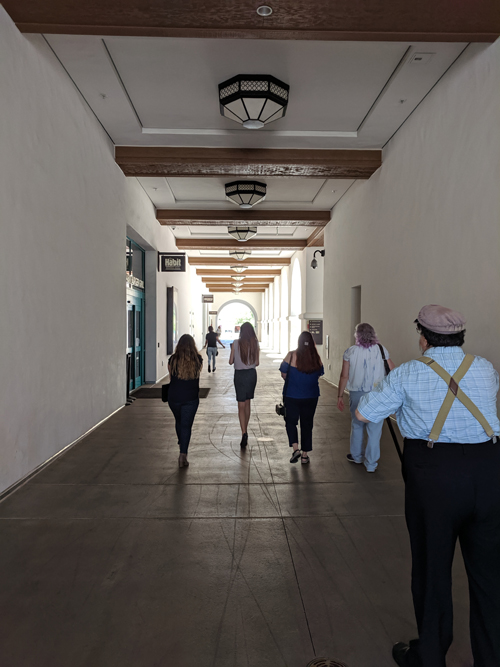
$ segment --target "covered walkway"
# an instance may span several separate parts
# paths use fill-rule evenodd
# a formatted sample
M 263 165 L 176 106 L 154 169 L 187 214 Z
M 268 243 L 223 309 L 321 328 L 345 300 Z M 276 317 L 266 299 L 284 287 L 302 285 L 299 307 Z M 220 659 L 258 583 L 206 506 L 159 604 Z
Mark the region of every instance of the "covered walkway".
M 304 667 L 316 655 L 344 661 L 351 667 L 390 667 L 392 643 L 416 635 L 409 586 L 410 569 L 409 548 L 403 513 L 403 486 L 395 450 L 384 431 L 381 466 L 374 476 L 346 461 L 350 418 L 335 408 L 336 389 L 324 381 L 315 424 L 313 456 L 310 466 L 290 465 L 283 422 L 273 411 L 282 384 L 274 357 L 263 354 L 247 452 L 239 450 L 240 435 L 227 349 L 221 350 L 215 375 L 204 372 L 201 385 L 212 391 L 201 401 L 189 454 L 190 468 L 178 470 L 173 415 L 159 400 L 139 400 L 116 414 L 0 504 L 0 625 L 1 665 L 6 667 L 119 666 Z M 448 667 L 470 666 L 466 615 L 468 606 L 463 565 L 459 559 L 455 579 L 455 643 L 448 656 Z

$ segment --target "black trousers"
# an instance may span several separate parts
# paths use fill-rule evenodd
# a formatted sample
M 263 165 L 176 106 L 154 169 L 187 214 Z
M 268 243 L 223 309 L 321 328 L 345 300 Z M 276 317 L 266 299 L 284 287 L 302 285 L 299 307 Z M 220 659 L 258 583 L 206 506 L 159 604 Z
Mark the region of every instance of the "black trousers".
M 412 551 L 412 593 L 419 635 L 419 639 L 412 642 L 407 664 L 428 667 L 445 667 L 445 657 L 453 639 L 452 580 L 452 565 L 457 538 L 460 543 L 468 577 L 470 601 L 470 634 L 475 667 L 500 667 L 500 443 L 460 444 L 437 444 L 431 449 L 424 440 L 404 440 L 403 473 L 405 481 L 405 510 Z
M 285 397 L 284 402 L 286 409 L 286 414 L 285 423 L 290 446 L 299 442 L 297 425 L 300 419 L 301 437 L 301 442 L 300 449 L 305 452 L 312 451 L 312 434 L 314 417 L 318 401 L 318 398 L 297 399 L 293 398 Z
M 176 432 L 181 453 L 187 454 L 188 448 L 190 441 L 194 419 L 199 405 L 199 399 L 182 403 L 177 403 L 169 401 L 169 406 L 175 418 L 175 424 Z

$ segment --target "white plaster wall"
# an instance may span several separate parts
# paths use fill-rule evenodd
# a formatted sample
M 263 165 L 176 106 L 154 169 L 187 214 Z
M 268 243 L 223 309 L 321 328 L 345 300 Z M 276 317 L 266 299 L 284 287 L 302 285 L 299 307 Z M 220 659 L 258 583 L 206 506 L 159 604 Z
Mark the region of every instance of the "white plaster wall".
M 498 344 L 500 325 L 500 195 L 500 45 L 498 41 L 493 46 L 471 45 L 403 126 L 384 150 L 383 165 L 368 181 L 356 183 L 334 209 L 332 220 L 326 228 L 325 287 L 325 331 L 331 335 L 331 370 L 327 370 L 327 378 L 337 382 L 343 350 L 351 344 L 351 286 L 362 285 L 361 318 L 374 326 L 397 364 L 419 355 L 414 321 L 423 304 L 436 303 L 460 310 L 468 318 L 466 350 L 489 358 L 500 370 L 500 348 Z
M 0 218 L 3 288 L 0 292 L 0 337 L 3 347 L 0 357 L 0 491 L 9 487 L 124 404 L 126 333 L 125 242 L 127 229 L 134 230 L 154 249 L 173 249 L 171 233 L 158 227 L 151 202 L 135 179 L 126 179 L 114 162 L 112 144 L 40 36 L 23 37 L 0 7 Z M 161 302 L 165 275 L 159 278 L 157 305 Z M 158 340 L 164 337 L 160 327 Z

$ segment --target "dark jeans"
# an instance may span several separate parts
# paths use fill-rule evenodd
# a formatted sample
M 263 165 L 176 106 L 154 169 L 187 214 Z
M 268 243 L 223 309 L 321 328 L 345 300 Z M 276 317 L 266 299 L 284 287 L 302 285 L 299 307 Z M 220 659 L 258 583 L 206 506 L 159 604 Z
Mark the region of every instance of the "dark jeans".
M 405 483 L 406 520 L 410 537 L 412 556 L 412 593 L 419 635 L 419 639 L 411 644 L 407 664 L 428 667 L 445 667 L 445 657 L 453 639 L 452 582 L 452 565 L 457 538 L 459 540 L 469 582 L 471 642 L 475 667 L 498 667 L 500 663 L 500 444 L 490 442 L 466 445 L 458 444 L 436 444 L 431 450 L 423 440 L 405 440 L 403 467 Z
M 301 437 L 301 441 L 300 450 L 307 452 L 312 450 L 312 435 L 314 416 L 319 398 L 298 399 L 285 397 L 284 402 L 286 409 L 286 413 L 285 424 L 290 446 L 299 442 L 297 425 L 300 419 Z
M 175 418 L 175 426 L 178 439 L 178 443 L 180 447 L 180 453 L 187 454 L 188 448 L 190 442 L 193 422 L 199 405 L 199 399 L 182 403 L 177 403 L 169 401 L 169 406 Z

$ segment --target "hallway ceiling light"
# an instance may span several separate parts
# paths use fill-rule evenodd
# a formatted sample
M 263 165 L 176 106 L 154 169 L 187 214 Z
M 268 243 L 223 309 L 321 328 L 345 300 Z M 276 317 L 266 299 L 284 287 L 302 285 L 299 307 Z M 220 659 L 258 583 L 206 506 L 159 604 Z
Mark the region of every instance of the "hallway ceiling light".
M 259 129 L 285 115 L 288 103 L 289 93 L 289 86 L 275 77 L 268 75 L 238 75 L 219 84 L 219 90 L 220 112 L 223 116 L 241 124 L 247 129 Z
M 242 276 L 232 276 L 231 279 L 233 282 L 240 283 L 244 280 L 244 277 Z
M 230 251 L 229 253 L 230 257 L 235 259 L 239 261 L 243 260 L 251 255 L 251 251 L 241 249 L 243 250 L 238 250 Z
M 264 200 L 266 196 L 266 191 L 267 187 L 265 183 L 254 181 L 238 181 L 225 184 L 225 191 L 226 199 L 236 204 L 243 209 L 247 209 L 251 208 L 256 204 Z
M 234 238 L 240 242 L 244 242 L 255 236 L 257 233 L 257 227 L 228 227 L 228 233 Z
M 242 288 L 240 287 L 233 287 L 232 291 L 235 293 L 238 293 L 242 291 Z
M 248 267 L 246 266 L 231 266 L 230 269 L 238 273 L 241 273 L 245 271 Z M 238 251 L 237 251 L 238 253 L 240 252 Z M 242 254 L 247 254 L 245 253 L 244 253 Z M 231 252 L 230 254 L 232 254 Z

